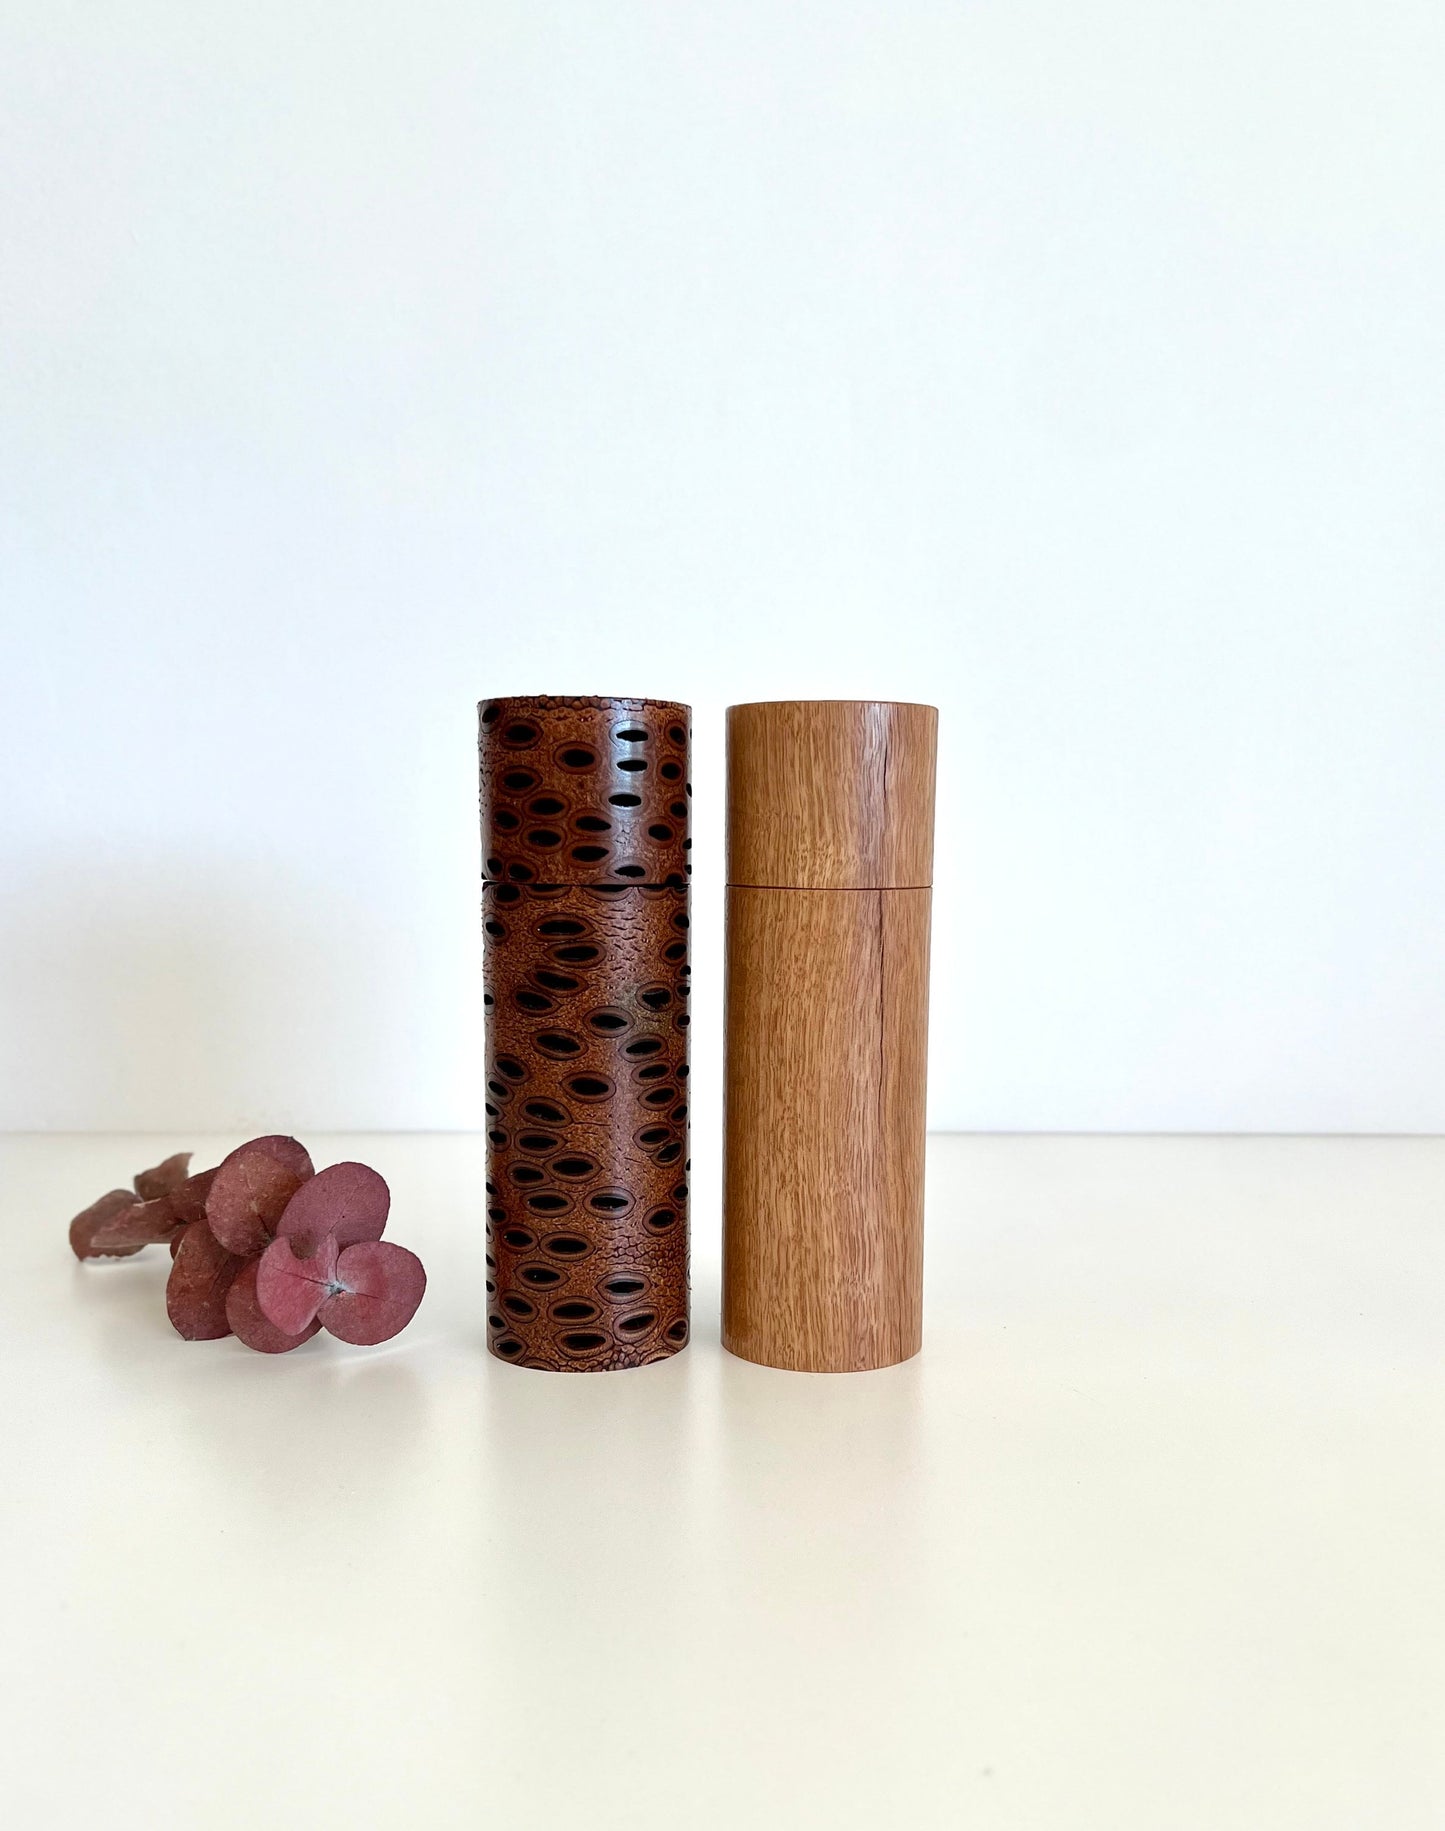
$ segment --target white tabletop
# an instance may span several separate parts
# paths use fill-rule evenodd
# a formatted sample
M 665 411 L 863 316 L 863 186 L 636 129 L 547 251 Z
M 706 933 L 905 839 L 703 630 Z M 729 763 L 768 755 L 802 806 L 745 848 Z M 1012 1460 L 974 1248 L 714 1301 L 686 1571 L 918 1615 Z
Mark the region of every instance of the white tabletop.
M 698 1215 L 694 1345 L 674 1361 L 633 1373 L 567 1377 L 501 1366 L 483 1353 L 480 1139 L 389 1137 L 308 1140 L 319 1163 L 360 1155 L 393 1183 L 393 1234 L 425 1257 L 431 1290 L 412 1328 L 382 1349 L 350 1349 L 324 1336 L 286 1358 L 175 1338 L 164 1316 L 164 1249 L 118 1264 L 77 1267 L 64 1238 L 70 1214 L 166 1150 L 192 1143 L 209 1163 L 236 1139 L 11 1139 L 0 1146 L 7 1258 L 0 1290 L 6 1454 L 1 1798 L 15 1827 L 637 1827 L 956 1827 L 994 1831 L 1442 1831 L 1445 1811 L 1445 1141 L 940 1138 L 930 1141 L 928 1326 L 921 1358 L 875 1375 L 800 1376 L 747 1366 L 717 1346 L 716 1208 Z

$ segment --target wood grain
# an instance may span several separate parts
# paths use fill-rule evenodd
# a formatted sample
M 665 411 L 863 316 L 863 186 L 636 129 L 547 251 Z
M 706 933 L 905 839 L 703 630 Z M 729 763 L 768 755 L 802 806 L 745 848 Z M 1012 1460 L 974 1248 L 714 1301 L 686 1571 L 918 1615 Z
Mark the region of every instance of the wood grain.
M 920 1349 L 928 965 L 931 893 L 927 888 L 826 891 L 733 887 L 728 890 L 726 1122 L 723 1343 L 734 1354 L 771 1366 L 821 1372 L 873 1369 L 907 1359 Z
M 728 709 L 728 882 L 740 885 L 826 889 L 931 886 L 937 711 L 926 705 L 869 701 L 798 701 L 738 705 Z

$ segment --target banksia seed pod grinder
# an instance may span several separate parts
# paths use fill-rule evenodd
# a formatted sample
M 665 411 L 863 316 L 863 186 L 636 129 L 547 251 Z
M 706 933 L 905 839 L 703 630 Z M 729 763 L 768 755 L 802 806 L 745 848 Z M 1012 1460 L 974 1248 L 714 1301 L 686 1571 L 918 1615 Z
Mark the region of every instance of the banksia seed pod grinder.
M 921 1345 L 924 1131 L 936 710 L 926 706 L 877 702 L 784 702 L 733 706 L 728 713 L 728 910 L 723 1343 L 738 1356 L 777 1367 L 820 1372 L 878 1368 L 909 1358 Z
M 483 836 L 488 1137 L 488 1333 L 491 1352 L 524 1367 L 588 1371 L 632 1367 L 674 1354 L 688 1340 L 688 1049 L 689 707 L 645 699 L 538 697 L 485 701 L 480 708 L 480 769 Z

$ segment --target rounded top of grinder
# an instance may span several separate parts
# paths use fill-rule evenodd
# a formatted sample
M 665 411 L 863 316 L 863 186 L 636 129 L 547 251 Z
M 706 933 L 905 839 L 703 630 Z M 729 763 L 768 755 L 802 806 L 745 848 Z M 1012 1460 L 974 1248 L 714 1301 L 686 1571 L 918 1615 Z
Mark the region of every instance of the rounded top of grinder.
M 874 701 L 783 701 L 736 705 L 728 708 L 728 882 L 740 886 L 827 889 L 927 887 L 931 885 L 937 709 L 921 704 Z
M 690 876 L 690 710 L 685 704 L 640 698 L 537 695 L 494 698 L 479 704 L 480 789 L 485 879 L 515 884 L 685 887 Z

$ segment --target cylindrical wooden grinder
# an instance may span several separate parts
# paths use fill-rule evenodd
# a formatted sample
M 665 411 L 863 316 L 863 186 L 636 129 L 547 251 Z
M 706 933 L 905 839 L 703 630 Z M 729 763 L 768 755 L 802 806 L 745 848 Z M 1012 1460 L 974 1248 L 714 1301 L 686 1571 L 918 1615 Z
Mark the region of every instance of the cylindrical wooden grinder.
M 637 1366 L 675 1354 L 688 1340 L 688 1050 L 689 708 L 645 699 L 539 697 L 492 700 L 480 706 L 489 1152 L 487 1285 L 489 1347 L 500 1359 L 549 1370 L 590 1371 Z
M 740 705 L 728 712 L 727 1016 L 723 1343 L 733 1354 L 774 1367 L 821 1372 L 879 1368 L 907 1359 L 921 1347 L 927 1008 L 937 712 L 916 704 L 819 701 Z

